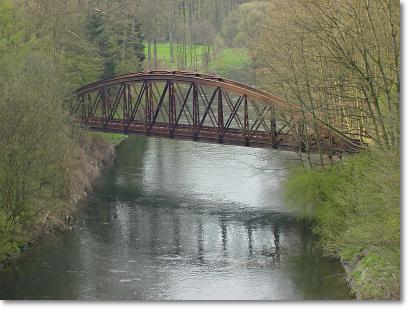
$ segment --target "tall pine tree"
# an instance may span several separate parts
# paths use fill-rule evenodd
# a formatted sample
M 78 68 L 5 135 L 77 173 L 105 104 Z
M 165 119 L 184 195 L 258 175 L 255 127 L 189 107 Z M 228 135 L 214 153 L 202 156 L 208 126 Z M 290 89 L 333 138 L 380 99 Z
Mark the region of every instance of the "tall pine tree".
M 139 64 L 138 68 L 138 71 L 141 71 L 143 62 L 145 59 L 145 55 L 144 48 L 145 50 L 144 40 L 145 38 L 143 34 L 142 28 L 142 24 L 137 21 L 139 20 L 135 19 L 134 19 L 132 27 L 132 35 L 133 49 L 135 57 Z
M 90 41 L 94 43 L 99 50 L 100 54 L 103 59 L 104 67 L 102 78 L 108 78 L 117 75 L 132 72 L 142 71 L 142 64 L 145 58 L 144 51 L 144 47 L 142 29 L 141 23 L 136 19 L 129 20 L 125 19 L 110 18 L 99 11 L 94 10 L 88 14 L 87 23 L 87 34 Z
M 115 76 L 116 58 L 117 53 L 116 48 L 111 39 L 110 35 L 108 31 L 105 23 L 105 19 L 102 13 L 98 11 L 93 11 L 88 14 L 87 19 L 86 32 L 90 41 L 95 44 L 99 51 L 100 56 L 103 58 L 103 62 L 104 68 L 101 78 L 107 78 Z
M 145 57 L 144 52 L 143 36 L 141 30 L 141 26 L 136 19 L 130 20 L 125 19 L 123 20 L 118 20 L 114 23 L 113 28 L 113 34 L 119 52 L 119 58 L 116 64 L 116 74 L 122 74 L 132 72 L 141 71 L 142 67 L 142 63 Z

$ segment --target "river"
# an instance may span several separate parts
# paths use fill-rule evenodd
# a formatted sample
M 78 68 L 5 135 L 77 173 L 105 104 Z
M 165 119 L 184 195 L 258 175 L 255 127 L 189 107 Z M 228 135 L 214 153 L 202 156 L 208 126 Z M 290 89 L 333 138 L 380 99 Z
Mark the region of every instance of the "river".
M 0 299 L 151 300 L 196 300 L 219 299 L 262 300 L 351 299 L 343 277 L 343 271 L 339 262 L 322 257 L 307 225 L 296 220 L 283 203 L 281 185 L 287 174 L 289 167 L 296 164 L 295 155 L 285 152 L 154 138 L 130 137 L 118 146 L 114 164 L 100 178 L 88 203 L 76 216 L 78 223 L 71 231 L 40 242 L 19 257 L 13 265 L 0 273 Z

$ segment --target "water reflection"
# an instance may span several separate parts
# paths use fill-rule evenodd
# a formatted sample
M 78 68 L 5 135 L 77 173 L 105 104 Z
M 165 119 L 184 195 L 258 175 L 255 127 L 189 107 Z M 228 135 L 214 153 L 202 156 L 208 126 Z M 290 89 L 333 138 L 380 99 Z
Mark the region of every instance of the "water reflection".
M 97 186 L 92 200 L 80 216 L 85 222 L 73 231 L 41 244 L 19 259 L 17 264 L 0 275 L 0 298 L 7 299 L 135 299 L 152 300 L 175 299 L 345 299 L 350 297 L 342 278 L 339 265 L 322 257 L 315 247 L 307 227 L 298 221 L 284 208 L 279 186 L 286 175 L 286 170 L 258 172 L 252 166 L 285 168 L 289 163 L 274 157 L 272 151 L 223 146 L 162 139 L 132 138 L 121 145 L 113 168 L 108 171 Z M 282 157 L 293 155 L 282 153 Z M 261 156 L 269 160 L 260 160 Z

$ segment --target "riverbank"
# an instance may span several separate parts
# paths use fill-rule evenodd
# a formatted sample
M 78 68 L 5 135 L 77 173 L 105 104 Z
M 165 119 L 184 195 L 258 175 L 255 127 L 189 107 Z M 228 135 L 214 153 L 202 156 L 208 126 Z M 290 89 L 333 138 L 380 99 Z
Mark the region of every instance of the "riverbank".
M 92 191 L 92 186 L 94 182 L 99 176 L 104 168 L 112 163 L 113 159 L 115 146 L 127 137 L 119 134 L 111 134 L 88 132 L 83 132 L 78 140 L 77 161 L 78 165 L 70 174 L 73 178 L 70 180 L 69 193 L 65 198 L 55 202 L 52 208 L 43 209 L 36 205 L 32 206 L 33 209 L 42 209 L 40 214 L 33 221 L 27 220 L 16 235 L 3 235 L 9 240 L 2 240 L 0 248 L 0 270 L 8 265 L 23 252 L 27 250 L 40 239 L 51 235 L 57 232 L 67 231 L 71 229 L 74 223 L 73 214 L 83 203 Z
M 352 291 L 358 299 L 400 300 L 400 155 L 398 151 L 391 151 L 367 150 L 327 169 L 318 171 L 294 170 L 285 185 L 286 198 L 291 208 L 296 209 L 300 217 L 311 220 L 314 224 L 314 233 L 318 235 L 322 246 L 326 254 L 340 259 L 347 273 L 347 280 Z

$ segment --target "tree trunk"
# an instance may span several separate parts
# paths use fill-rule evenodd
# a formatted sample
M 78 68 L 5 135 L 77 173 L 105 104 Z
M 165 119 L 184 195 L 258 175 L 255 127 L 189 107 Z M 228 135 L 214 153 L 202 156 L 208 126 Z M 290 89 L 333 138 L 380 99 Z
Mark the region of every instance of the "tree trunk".
M 147 61 L 146 70 L 149 71 L 151 70 L 151 61 L 152 57 L 151 52 L 151 44 L 149 40 L 147 43 Z
M 157 54 L 157 40 L 155 37 L 154 42 L 154 64 L 153 69 L 156 70 L 157 70 L 158 65 L 157 61 L 158 63 Z

